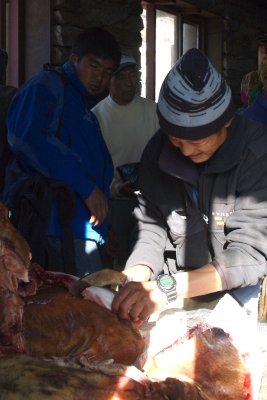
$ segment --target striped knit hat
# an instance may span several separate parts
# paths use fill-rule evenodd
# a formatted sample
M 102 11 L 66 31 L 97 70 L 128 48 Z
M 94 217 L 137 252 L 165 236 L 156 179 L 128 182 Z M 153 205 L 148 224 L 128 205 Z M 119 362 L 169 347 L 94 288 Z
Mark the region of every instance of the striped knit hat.
M 198 49 L 192 48 L 181 57 L 167 75 L 161 87 L 158 103 L 157 111 L 161 128 L 166 134 L 184 139 L 193 140 L 197 140 L 208 136 L 220 130 L 234 115 L 235 109 L 230 88 L 222 77 L 211 64 L 207 57 Z

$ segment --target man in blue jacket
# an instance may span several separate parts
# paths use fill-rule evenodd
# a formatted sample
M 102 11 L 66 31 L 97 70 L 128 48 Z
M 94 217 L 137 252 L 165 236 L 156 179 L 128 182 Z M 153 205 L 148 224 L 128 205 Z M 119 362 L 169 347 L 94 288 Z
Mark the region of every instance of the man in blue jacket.
M 77 38 L 67 62 L 55 71 L 43 71 L 38 73 L 22 86 L 15 97 L 10 108 L 8 118 L 8 139 L 14 158 L 7 171 L 7 181 L 5 189 L 5 204 L 13 211 L 15 223 L 23 233 L 27 230 L 33 236 L 32 241 L 25 235 L 30 241 L 33 253 L 33 261 L 42 261 L 50 270 L 61 270 L 81 276 L 102 268 L 98 248 L 104 243 L 108 230 L 107 220 L 109 188 L 113 173 L 112 161 L 104 141 L 96 118 L 90 110 L 101 97 L 107 87 L 114 70 L 118 67 L 121 55 L 119 46 L 113 35 L 101 28 L 95 27 L 83 31 Z M 76 269 L 72 263 L 65 269 L 63 263 L 64 259 L 70 264 L 69 256 L 61 253 L 63 244 L 59 237 L 69 237 L 64 230 L 66 223 L 73 212 L 73 217 L 70 222 L 71 233 L 74 238 L 75 261 Z M 39 227 L 37 219 L 31 213 L 31 222 L 22 218 L 29 208 L 29 203 L 38 209 L 38 214 L 49 215 L 46 230 L 44 225 Z M 43 238 L 47 243 L 45 253 L 40 259 L 38 249 L 42 237 L 37 238 L 41 231 L 46 234 Z M 72 195 L 75 202 L 67 208 L 66 206 Z M 69 246 L 65 245 L 66 252 L 70 250 Z M 32 234 L 35 228 L 38 236 Z M 51 210 L 47 205 L 51 201 Z M 39 222 L 44 220 L 41 215 Z

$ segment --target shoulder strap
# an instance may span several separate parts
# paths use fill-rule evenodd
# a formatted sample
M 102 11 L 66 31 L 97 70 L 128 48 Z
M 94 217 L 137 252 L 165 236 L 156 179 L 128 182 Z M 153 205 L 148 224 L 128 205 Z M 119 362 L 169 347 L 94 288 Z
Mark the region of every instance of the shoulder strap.
M 27 241 L 30 246 L 32 254 L 32 261 L 37 263 L 46 268 L 52 267 L 47 262 L 47 234 L 53 201 L 57 199 L 59 221 L 61 228 L 61 239 L 63 268 L 63 272 L 74 275 L 76 275 L 74 242 L 71 227 L 73 218 L 75 214 L 75 196 L 73 191 L 64 183 L 48 179 L 43 176 L 36 174 L 25 182 L 16 194 L 11 212 L 10 222 L 14 225 Z

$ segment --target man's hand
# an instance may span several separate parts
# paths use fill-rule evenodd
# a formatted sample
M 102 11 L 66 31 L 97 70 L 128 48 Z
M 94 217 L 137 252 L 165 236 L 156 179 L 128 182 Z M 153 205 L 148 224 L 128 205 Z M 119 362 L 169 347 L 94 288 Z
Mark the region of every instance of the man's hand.
M 86 199 L 84 201 L 91 214 L 90 222 L 93 226 L 97 226 L 102 224 L 107 215 L 108 211 L 108 206 L 106 198 L 102 191 L 97 187 L 96 186 L 90 196 Z
M 135 322 L 138 321 L 146 321 L 152 313 L 158 311 L 162 308 L 167 304 L 167 298 L 165 294 L 158 288 L 156 281 L 150 281 L 148 282 L 130 282 L 121 288 L 118 293 L 115 297 L 112 304 L 112 310 L 117 313 L 118 313 L 121 318 L 125 319 L 129 319 Z

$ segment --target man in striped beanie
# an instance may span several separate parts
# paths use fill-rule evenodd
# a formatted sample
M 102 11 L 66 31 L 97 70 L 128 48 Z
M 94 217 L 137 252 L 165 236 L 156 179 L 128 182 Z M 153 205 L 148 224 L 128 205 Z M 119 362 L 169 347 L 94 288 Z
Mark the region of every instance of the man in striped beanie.
M 166 134 L 190 140 L 197 140 L 207 136 L 217 131 L 232 118 L 235 110 L 232 99 L 232 96 L 230 88 L 220 74 L 213 67 L 207 58 L 198 50 L 193 48 L 187 52 L 185 56 L 180 59 L 167 75 L 162 85 L 159 97 L 158 106 L 158 113 L 161 127 Z
M 137 240 L 123 272 L 133 281 L 121 289 L 113 301 L 113 309 L 123 318 L 146 320 L 152 312 L 159 310 L 168 303 L 177 299 L 188 302 L 187 298 L 208 299 L 218 299 L 228 292 L 244 305 L 256 322 L 261 283 L 267 272 L 267 189 L 267 128 L 236 113 L 230 87 L 204 54 L 197 49 L 190 49 L 177 62 L 167 75 L 162 85 L 158 103 L 158 112 L 160 129 L 152 138 L 144 150 L 140 167 L 139 204 L 135 211 L 138 224 Z

